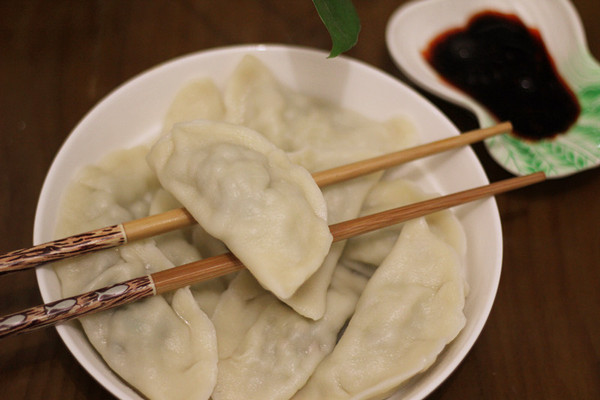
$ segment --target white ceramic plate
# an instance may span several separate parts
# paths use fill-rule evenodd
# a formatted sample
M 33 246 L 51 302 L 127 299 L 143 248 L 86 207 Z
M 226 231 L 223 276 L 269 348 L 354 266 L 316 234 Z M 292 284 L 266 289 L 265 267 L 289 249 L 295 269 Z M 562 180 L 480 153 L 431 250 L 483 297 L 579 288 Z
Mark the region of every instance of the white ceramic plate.
M 579 118 L 569 130 L 553 139 L 534 142 L 524 140 L 508 134 L 486 140 L 486 146 L 493 158 L 508 171 L 517 175 L 522 175 L 541 170 L 550 178 L 562 177 L 600 165 L 600 65 L 594 60 L 589 51 L 581 22 L 573 5 L 567 0 L 417 0 L 404 4 L 395 11 L 388 22 L 386 37 L 389 52 L 398 66 L 408 77 L 427 90 L 447 100 L 471 110 L 477 117 L 481 126 L 486 127 L 498 122 L 484 107 L 467 95 L 443 81 L 437 73 L 427 62 L 422 54 L 432 39 L 450 29 L 464 27 L 471 16 L 480 12 L 490 10 L 517 15 L 525 25 L 538 30 L 560 74 L 576 95 L 582 109 Z
M 253 54 L 265 63 L 283 83 L 296 90 L 324 98 L 379 120 L 402 114 L 409 116 L 426 142 L 457 134 L 457 130 L 441 112 L 419 95 L 395 79 L 363 63 L 344 57 L 327 59 L 327 53 L 308 49 L 270 45 L 252 45 L 225 48 L 206 51 L 173 60 L 138 76 L 117 89 L 91 110 L 72 132 L 52 164 L 42 189 L 35 220 L 34 242 L 41 243 L 52 239 L 62 193 L 76 170 L 87 164 L 95 162 L 110 151 L 135 145 L 148 140 L 158 134 L 164 115 L 176 92 L 191 80 L 201 77 L 210 77 L 221 86 L 244 55 Z M 466 230 L 468 245 L 467 268 L 471 291 L 466 301 L 465 311 L 467 323 L 460 335 L 446 348 L 437 361 L 427 372 L 417 377 L 393 397 L 422 398 L 435 389 L 454 369 L 466 355 L 482 329 L 493 303 L 500 277 L 502 252 L 502 236 L 498 211 L 494 198 L 455 208 Z M 412 163 L 399 171 L 420 182 L 424 188 L 444 194 L 489 183 L 482 168 L 471 148 L 465 148 Z M 93 349 L 76 322 L 57 326 L 60 336 L 81 365 L 115 396 L 124 399 L 140 399 L 139 395 L 110 370 Z M 44 302 L 60 299 L 59 281 L 50 266 L 42 266 L 36 272 Z

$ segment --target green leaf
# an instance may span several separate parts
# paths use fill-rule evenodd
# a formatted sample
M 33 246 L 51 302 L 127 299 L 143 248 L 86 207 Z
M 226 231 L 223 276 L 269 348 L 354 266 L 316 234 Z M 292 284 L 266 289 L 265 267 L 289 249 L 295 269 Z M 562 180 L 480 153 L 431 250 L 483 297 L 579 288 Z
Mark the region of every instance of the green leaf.
M 352 48 L 357 42 L 361 26 L 359 18 L 353 5 L 351 0 L 312 0 L 320 17 L 329 33 L 332 40 L 332 48 L 329 57 L 335 57 L 344 52 Z

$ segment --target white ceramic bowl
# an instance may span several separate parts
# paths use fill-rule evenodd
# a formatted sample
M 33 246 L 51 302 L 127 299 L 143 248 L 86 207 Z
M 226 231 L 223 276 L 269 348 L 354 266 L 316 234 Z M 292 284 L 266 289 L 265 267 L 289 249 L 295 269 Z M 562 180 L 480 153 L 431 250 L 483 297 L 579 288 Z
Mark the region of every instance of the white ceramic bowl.
M 308 49 L 274 45 L 250 45 L 209 50 L 170 61 L 138 76 L 118 88 L 93 108 L 75 128 L 59 152 L 50 169 L 42 189 L 35 220 L 34 242 L 41 243 L 52 239 L 61 195 L 76 170 L 87 164 L 95 162 L 108 152 L 144 142 L 158 134 L 164 114 L 177 90 L 193 79 L 205 76 L 213 78 L 218 85 L 222 85 L 244 54 L 253 54 L 265 63 L 285 85 L 299 91 L 324 98 L 379 120 L 405 114 L 411 118 L 425 142 L 459 134 L 446 117 L 425 99 L 392 77 L 358 61 L 343 57 L 327 59 L 327 53 Z M 482 330 L 494 300 L 501 272 L 502 242 L 500 220 L 495 200 L 491 198 L 456 208 L 456 212 L 466 230 L 468 247 L 467 263 L 470 292 L 465 305 L 466 326 L 456 339 L 447 347 L 433 366 L 410 382 L 393 398 L 422 398 L 435 389 L 455 368 L 465 356 Z M 419 181 L 424 188 L 444 194 L 489 183 L 472 149 L 464 148 L 415 162 L 401 171 Z M 123 399 L 140 399 L 139 395 L 110 370 L 90 345 L 76 322 L 57 326 L 58 332 L 77 360 L 102 385 L 116 396 Z M 50 266 L 42 266 L 36 272 L 42 296 L 45 302 L 61 298 L 58 279 Z
M 541 169 L 550 178 L 562 177 L 600 165 L 600 73 L 600 65 L 589 52 L 582 24 L 574 6 L 567 0 L 415 0 L 402 5 L 391 16 L 387 25 L 386 38 L 388 49 L 397 66 L 412 80 L 427 90 L 445 99 L 468 109 L 474 113 L 483 128 L 499 122 L 484 107 L 472 98 L 445 82 L 423 57 L 422 53 L 435 37 L 451 29 L 463 27 L 474 14 L 490 10 L 518 16 L 527 27 L 538 30 L 554 62 L 559 73 L 576 95 L 582 108 L 580 116 L 569 130 L 553 139 L 531 142 L 507 134 L 487 139 L 486 146 L 493 158 L 508 171 L 520 176 Z

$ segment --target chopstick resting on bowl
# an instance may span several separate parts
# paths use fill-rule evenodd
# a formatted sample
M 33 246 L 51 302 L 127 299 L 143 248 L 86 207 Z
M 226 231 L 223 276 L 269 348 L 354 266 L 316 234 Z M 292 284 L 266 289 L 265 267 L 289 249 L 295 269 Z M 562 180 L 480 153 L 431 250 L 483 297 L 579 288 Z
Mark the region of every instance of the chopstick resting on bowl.
M 216 256 L 129 280 L 89 292 L 31 308 L 0 318 L 0 338 L 49 326 L 132 302 L 147 297 L 161 294 L 196 283 L 211 279 L 243 269 L 243 263 L 230 252 L 222 255 Z M 545 173 L 537 172 L 529 175 L 508 179 L 494 183 L 362 217 L 331 225 L 330 230 L 335 241 L 339 241 L 395 224 L 430 214 L 445 209 L 533 184 L 545 180 Z
M 4 273 L 26 269 L 45 263 L 59 260 L 95 251 L 120 246 L 128 242 L 146 238 L 193 225 L 197 222 L 186 209 L 181 208 L 135 220 L 82 233 L 23 249 L 13 251 L 0 256 L 0 273 Z M 512 131 L 512 126 L 510 122 L 504 122 L 491 127 L 470 131 L 459 135 L 400 151 L 342 166 L 313 174 L 314 179 L 318 186 L 322 187 L 385 169 L 420 158 L 477 142 L 489 137 Z

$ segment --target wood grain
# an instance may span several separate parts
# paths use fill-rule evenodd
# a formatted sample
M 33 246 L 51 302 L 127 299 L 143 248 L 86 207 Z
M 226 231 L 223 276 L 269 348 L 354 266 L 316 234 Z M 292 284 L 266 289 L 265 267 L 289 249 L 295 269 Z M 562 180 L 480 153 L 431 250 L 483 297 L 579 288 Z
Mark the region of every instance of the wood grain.
M 112 0 L 67 1 L 24 0 L 0 2 L 0 171 L 0 254 L 32 245 L 32 228 L 37 199 L 46 173 L 62 142 L 85 113 L 109 92 L 134 75 L 175 56 L 217 46 L 243 43 L 278 42 L 329 49 L 330 40 L 310 1 L 243 0 L 214 2 L 185 0 L 126 1 Z M 551 181 L 498 198 L 504 234 L 504 260 L 500 288 L 489 319 L 480 337 L 458 369 L 431 395 L 431 399 L 501 399 L 600 398 L 600 289 L 600 249 L 597 230 L 600 219 L 600 168 L 563 179 Z M 53 329 L 5 339 L 0 347 L 0 397 L 10 399 L 106 399 L 112 397 L 74 360 Z M 391 61 L 384 44 L 385 23 L 393 11 L 406 0 L 354 1 L 363 24 L 358 45 L 348 54 L 376 66 L 398 78 L 405 79 Z M 33 271 L 0 276 L 0 315 L 10 313 L 42 302 Z M 600 2 L 596 0 L 572 0 L 582 19 L 592 53 L 600 60 Z M 478 127 L 470 113 L 424 93 L 464 131 Z M 475 149 L 492 182 L 508 177 L 479 144 Z
M 126 243 L 126 236 L 122 225 L 120 224 L 77 234 L 63 239 L 55 240 L 45 243 L 27 248 L 11 251 L 5 254 L 0 255 L 0 274 L 11 272 L 18 271 L 42 264 L 99 250 L 109 248 L 116 247 Z
M 94 290 L 85 293 L 36 306 L 0 318 L 0 338 L 32 331 L 98 312 L 154 295 L 156 293 L 151 276 L 143 276 Z

